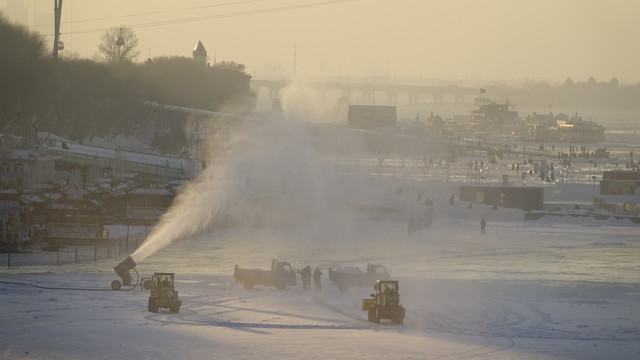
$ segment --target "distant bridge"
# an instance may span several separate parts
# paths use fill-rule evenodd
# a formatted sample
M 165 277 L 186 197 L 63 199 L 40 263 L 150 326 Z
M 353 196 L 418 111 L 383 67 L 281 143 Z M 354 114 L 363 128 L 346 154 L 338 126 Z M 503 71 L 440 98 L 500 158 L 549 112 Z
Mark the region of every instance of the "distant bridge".
M 472 103 L 474 97 L 479 95 L 481 89 L 474 87 L 462 87 L 455 85 L 442 86 L 426 85 L 413 85 L 331 81 L 309 80 L 266 80 L 252 79 L 250 87 L 258 96 L 265 88 L 268 92 L 270 99 L 280 98 L 284 89 L 292 85 L 304 88 L 312 89 L 318 93 L 319 97 L 325 99 L 330 92 L 340 94 L 336 96 L 349 104 L 378 105 L 398 105 L 401 97 L 410 105 L 416 105 L 422 103 L 442 104 L 446 102 L 457 104 Z M 506 99 L 507 93 L 498 88 L 491 87 L 491 95 Z

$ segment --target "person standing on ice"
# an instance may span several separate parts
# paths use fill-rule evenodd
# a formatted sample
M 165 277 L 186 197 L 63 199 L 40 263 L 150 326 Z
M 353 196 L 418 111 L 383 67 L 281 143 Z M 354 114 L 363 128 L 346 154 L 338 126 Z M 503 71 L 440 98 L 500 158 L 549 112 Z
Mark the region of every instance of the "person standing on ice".
M 485 236 L 486 222 L 484 218 L 482 218 L 480 223 L 481 231 L 481 236 Z
M 313 276 L 315 288 L 316 291 L 321 291 L 321 277 L 322 273 L 319 268 L 316 268 L 314 272 L 313 271 Z
M 301 272 L 301 276 L 303 285 L 303 290 L 309 290 L 310 288 L 311 270 L 310 266 L 307 265 Z

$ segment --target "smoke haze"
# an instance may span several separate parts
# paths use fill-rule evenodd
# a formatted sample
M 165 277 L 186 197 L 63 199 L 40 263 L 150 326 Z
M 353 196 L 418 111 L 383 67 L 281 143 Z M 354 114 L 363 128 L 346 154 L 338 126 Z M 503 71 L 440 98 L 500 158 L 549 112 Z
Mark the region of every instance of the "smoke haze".
M 615 76 L 623 82 L 640 82 L 640 47 L 633 45 L 640 28 L 637 16 L 640 11 L 640 1 L 549 0 L 529 1 L 495 0 L 484 1 L 466 0 L 406 0 L 396 1 L 376 0 L 330 1 L 298 0 L 205 2 L 197 0 L 185 0 L 178 3 L 146 0 L 130 1 L 114 0 L 109 2 L 91 1 L 64 1 L 61 32 L 65 47 L 63 55 L 76 53 L 83 58 L 90 58 L 97 52 L 100 36 L 106 29 L 123 26 L 133 28 L 139 40 L 140 61 L 161 56 L 189 56 L 200 39 L 208 51 L 211 61 L 234 61 L 243 64 L 255 78 L 269 79 L 295 76 L 318 77 L 353 76 L 420 77 L 446 83 L 452 79 L 465 80 L 479 86 L 488 81 L 545 80 L 560 84 L 569 76 L 575 81 L 585 81 L 592 76 L 599 81 L 607 81 Z M 50 3 L 42 1 L 25 1 L 20 9 L 6 9 L 9 18 L 31 25 L 52 43 L 53 12 Z M 30 16 L 26 16 L 27 11 L 36 11 Z M 8 2 L 0 1 L 0 8 Z

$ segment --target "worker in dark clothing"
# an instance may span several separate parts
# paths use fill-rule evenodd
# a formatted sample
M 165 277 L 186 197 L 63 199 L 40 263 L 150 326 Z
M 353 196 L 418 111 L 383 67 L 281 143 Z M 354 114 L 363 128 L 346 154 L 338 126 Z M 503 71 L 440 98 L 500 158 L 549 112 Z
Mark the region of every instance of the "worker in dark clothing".
M 481 236 L 485 236 L 486 222 L 484 218 L 482 218 L 480 223 L 481 231 Z
M 314 272 L 313 271 L 313 276 L 315 288 L 316 291 L 321 291 L 321 277 L 322 273 L 319 268 L 316 268 Z
M 301 272 L 301 276 L 303 285 L 303 290 L 309 290 L 310 288 L 310 280 L 312 275 L 310 266 L 306 266 Z

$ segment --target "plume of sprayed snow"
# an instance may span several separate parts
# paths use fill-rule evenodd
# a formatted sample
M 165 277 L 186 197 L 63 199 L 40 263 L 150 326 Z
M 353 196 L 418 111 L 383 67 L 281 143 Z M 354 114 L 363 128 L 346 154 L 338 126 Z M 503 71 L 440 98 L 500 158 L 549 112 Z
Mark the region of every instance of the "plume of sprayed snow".
M 316 153 L 314 143 L 305 124 L 291 121 L 246 121 L 234 129 L 220 156 L 220 145 L 216 145 L 218 161 L 204 170 L 199 177 L 188 183 L 139 249 L 132 254 L 135 261 L 139 262 L 175 240 L 193 235 L 207 229 L 212 223 L 230 220 L 234 224 L 256 226 L 290 226 L 312 219 L 321 218 L 327 214 L 327 203 L 331 197 L 327 195 L 326 187 L 329 181 Z
M 220 211 L 221 200 L 228 185 L 224 183 L 224 176 L 218 173 L 218 166 L 212 166 L 205 169 L 198 178 L 186 184 L 183 190 L 175 199 L 168 211 L 164 214 L 159 222 L 145 241 L 131 256 L 138 263 L 176 239 L 194 234 L 211 222 L 213 216 Z
M 343 210 L 351 206 L 361 187 L 325 167 L 318 153 L 318 148 L 342 151 L 346 143 L 352 144 L 350 150 L 361 148 L 361 139 L 351 136 L 347 137 L 339 136 L 327 127 L 320 127 L 311 123 L 326 122 L 326 115 L 314 92 L 303 87 L 293 85 L 283 91 L 281 101 L 285 119 L 257 120 L 240 120 L 233 125 L 227 139 L 215 138 L 208 148 L 213 149 L 208 159 L 216 159 L 195 179 L 185 185 L 182 191 L 140 248 L 131 255 L 137 263 L 174 241 L 210 230 L 213 225 L 280 229 L 297 227 L 300 231 L 290 236 L 311 241 L 331 239 L 335 241 L 346 241 L 351 238 L 351 228 L 342 220 Z M 286 231 L 279 231 L 277 236 L 286 237 Z
M 281 100 L 282 108 L 286 115 L 286 119 L 296 121 L 310 123 L 324 123 L 328 122 L 327 104 L 324 104 L 318 91 L 298 83 L 294 82 L 282 90 L 281 95 Z

